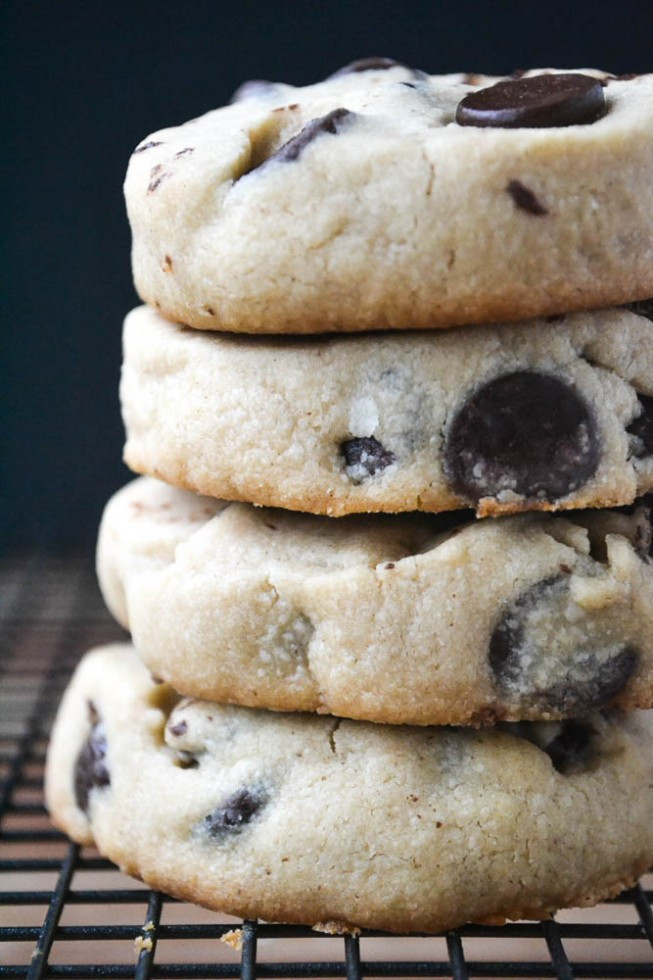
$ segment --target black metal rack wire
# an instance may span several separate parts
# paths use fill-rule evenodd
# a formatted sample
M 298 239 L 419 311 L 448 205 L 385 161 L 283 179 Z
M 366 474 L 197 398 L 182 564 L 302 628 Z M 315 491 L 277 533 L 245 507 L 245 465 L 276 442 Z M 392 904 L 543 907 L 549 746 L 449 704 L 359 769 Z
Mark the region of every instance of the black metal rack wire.
M 89 560 L 29 557 L 0 563 L 0 630 L 2 637 L 0 668 L 0 977 L 134 978 L 293 977 L 448 977 L 458 980 L 475 977 L 653 978 L 653 877 L 596 910 L 570 910 L 545 923 L 520 922 L 499 926 L 468 926 L 441 936 L 389 936 L 365 930 L 360 936 L 326 937 L 307 928 L 238 921 L 163 896 L 126 877 L 91 849 L 74 846 L 49 824 L 42 797 L 42 779 L 48 733 L 63 689 L 77 660 L 90 646 L 125 638 L 102 606 Z

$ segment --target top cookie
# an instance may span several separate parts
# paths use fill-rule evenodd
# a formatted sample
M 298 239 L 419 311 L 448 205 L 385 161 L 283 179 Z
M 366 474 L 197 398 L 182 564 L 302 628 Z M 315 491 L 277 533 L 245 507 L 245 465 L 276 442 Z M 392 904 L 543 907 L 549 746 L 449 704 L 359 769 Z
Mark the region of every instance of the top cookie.
M 133 235 L 133 265 L 136 288 L 143 299 L 169 317 L 198 328 L 257 333 L 367 330 L 371 328 L 445 327 L 472 322 L 518 319 L 639 300 L 653 293 L 653 74 L 621 79 L 595 72 L 541 72 L 501 82 L 484 76 L 430 76 L 383 58 L 352 64 L 321 83 L 300 88 L 282 84 L 248 83 L 235 103 L 182 125 L 151 134 L 134 150 L 124 187 Z

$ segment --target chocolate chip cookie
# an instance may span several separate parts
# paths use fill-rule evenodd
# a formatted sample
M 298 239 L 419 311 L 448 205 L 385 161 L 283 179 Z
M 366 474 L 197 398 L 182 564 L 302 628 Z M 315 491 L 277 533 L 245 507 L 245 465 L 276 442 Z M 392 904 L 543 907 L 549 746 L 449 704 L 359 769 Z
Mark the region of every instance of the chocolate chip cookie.
M 152 672 L 186 694 L 276 710 L 308 710 L 386 723 L 435 724 L 481 724 L 496 719 L 545 719 L 576 716 L 613 703 L 623 708 L 653 707 L 653 566 L 650 561 L 650 508 L 643 506 L 629 516 L 612 512 L 583 512 L 567 519 L 538 514 L 465 524 L 464 516 L 355 516 L 338 520 L 214 501 L 142 478 L 121 490 L 107 506 L 98 538 L 98 572 L 105 599 L 117 619 L 132 632 L 138 653 Z
M 653 488 L 653 321 L 641 310 L 611 309 L 522 324 L 470 327 L 463 330 L 320 338 L 255 338 L 184 329 L 143 306 L 126 317 L 121 393 L 127 436 L 125 459 L 130 468 L 201 493 L 265 505 L 339 516 L 356 512 L 443 511 L 474 506 L 479 516 L 522 511 L 624 505 Z
M 54 821 L 77 841 L 96 844 L 100 852 L 153 887 L 235 915 L 333 928 L 369 927 L 396 931 L 449 929 L 470 920 L 547 917 L 560 906 L 589 905 L 630 885 L 653 862 L 653 738 L 649 713 L 595 714 L 580 721 L 507 726 L 507 730 L 391 727 L 301 714 L 287 715 L 180 699 L 167 684 L 154 684 L 130 647 L 97 649 L 83 661 L 63 701 L 50 748 L 47 769 L 47 801 Z
M 431 76 L 387 59 L 365 59 L 317 84 L 302 88 L 262 82 L 244 87 L 235 103 L 182 125 L 154 133 L 135 147 L 124 186 L 133 236 L 133 271 L 140 297 L 170 317 L 199 328 L 258 333 L 297 333 L 447 326 L 524 318 L 614 304 L 653 296 L 653 74 L 620 79 L 600 72 L 544 72 L 503 80 L 466 75 Z

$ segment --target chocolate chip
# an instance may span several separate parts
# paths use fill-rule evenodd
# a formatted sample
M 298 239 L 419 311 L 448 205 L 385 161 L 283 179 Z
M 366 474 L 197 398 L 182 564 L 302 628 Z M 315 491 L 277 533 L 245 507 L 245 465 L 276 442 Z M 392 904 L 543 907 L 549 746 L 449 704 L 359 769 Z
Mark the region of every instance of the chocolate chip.
M 590 617 L 580 620 L 575 615 L 570 621 L 564 616 L 570 601 L 568 576 L 553 576 L 535 584 L 508 607 L 492 634 L 489 647 L 488 660 L 497 687 L 508 700 L 523 707 L 530 707 L 564 716 L 578 715 L 608 704 L 625 686 L 636 668 L 639 657 L 632 648 L 616 643 L 607 634 L 601 621 Z
M 541 75 L 502 81 L 466 95 L 458 105 L 456 112 L 456 123 L 467 126 L 509 128 L 556 127 L 593 123 L 605 114 L 606 108 L 602 85 L 599 80 L 586 75 L 574 73 Z
M 632 312 L 645 317 L 653 321 L 653 298 L 651 298 L 628 304 L 626 308 Z
M 188 728 L 187 722 L 183 718 L 180 721 L 168 727 L 168 731 L 169 731 L 171 735 L 178 737 L 183 735 L 187 732 Z
M 371 436 L 355 438 L 345 441 L 340 446 L 340 452 L 345 462 L 345 471 L 356 484 L 384 469 L 395 461 L 395 455 L 384 447 L 375 437 Z
M 653 397 L 645 396 L 638 393 L 638 399 L 642 408 L 641 414 L 628 426 L 627 431 L 638 440 L 634 454 L 636 458 L 644 458 L 653 456 Z
M 77 805 L 84 813 L 88 812 L 89 793 L 94 788 L 100 788 L 110 784 L 110 775 L 105 763 L 107 744 L 105 727 L 92 701 L 88 705 L 91 724 L 91 729 L 88 737 L 77 757 L 74 770 L 74 792 Z
M 591 755 L 591 744 L 596 732 L 592 726 L 586 723 L 568 720 L 563 723 L 561 731 L 548 743 L 544 747 L 544 751 L 548 754 L 555 769 L 562 774 L 569 774 L 586 768 Z
M 369 57 L 355 60 L 339 69 L 327 77 L 330 79 L 353 73 L 358 73 L 373 70 L 386 70 L 395 67 L 408 67 L 393 59 L 384 57 Z
M 354 115 L 350 111 L 344 108 L 337 108 L 323 116 L 312 120 L 294 137 L 281 146 L 266 162 L 273 160 L 284 162 L 290 162 L 296 160 L 307 146 L 318 136 L 323 133 L 336 134 L 340 129 L 341 124 L 344 119 Z
M 527 187 L 518 180 L 514 179 L 509 181 L 506 189 L 512 198 L 517 207 L 533 215 L 547 215 L 549 210 L 542 205 L 532 190 Z
M 269 96 L 278 89 L 277 84 L 266 80 L 258 79 L 246 81 L 239 86 L 233 94 L 230 100 L 232 104 L 238 102 L 254 98 L 260 98 Z
M 149 141 L 139 146 L 134 150 L 132 155 L 139 154 L 151 148 L 161 145 L 163 145 L 162 141 Z
M 495 378 L 475 391 L 458 410 L 448 427 L 443 450 L 443 468 L 449 484 L 462 497 L 477 502 L 480 498 L 510 492 L 529 498 L 554 501 L 576 490 L 594 474 L 599 462 L 599 439 L 595 420 L 589 407 L 571 385 L 552 376 L 528 371 L 520 371 Z
M 174 154 L 175 159 L 188 155 L 192 154 L 194 151 L 194 147 L 187 147 Z
M 240 832 L 262 808 L 267 802 L 267 796 L 259 790 L 252 790 L 244 788 L 234 793 L 218 807 L 204 818 L 203 826 L 212 838 L 218 839 L 227 835 Z

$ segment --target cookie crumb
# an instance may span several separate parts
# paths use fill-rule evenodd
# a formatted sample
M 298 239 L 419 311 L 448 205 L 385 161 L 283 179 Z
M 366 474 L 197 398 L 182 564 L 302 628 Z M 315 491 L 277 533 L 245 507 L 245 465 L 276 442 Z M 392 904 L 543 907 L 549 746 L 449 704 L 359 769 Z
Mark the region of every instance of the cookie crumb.
M 137 954 L 139 954 L 143 951 L 152 951 L 153 943 L 151 936 L 143 936 L 140 934 L 134 938 L 134 949 Z
M 232 929 L 225 933 L 220 937 L 220 941 L 232 948 L 237 952 L 242 951 L 243 941 L 243 929 Z

